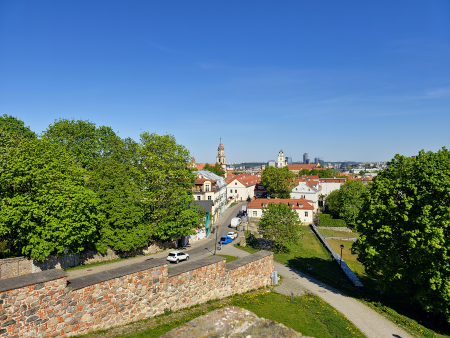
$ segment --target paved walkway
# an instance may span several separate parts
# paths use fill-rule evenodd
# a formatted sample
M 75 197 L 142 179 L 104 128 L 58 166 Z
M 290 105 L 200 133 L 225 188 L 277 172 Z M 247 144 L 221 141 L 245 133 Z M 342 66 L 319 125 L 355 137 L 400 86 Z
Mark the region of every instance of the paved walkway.
M 293 291 L 295 295 L 301 295 L 305 292 L 312 292 L 328 303 L 344 315 L 369 338 L 414 338 L 412 336 L 395 324 L 390 321 L 367 306 L 353 298 L 348 296 L 337 290 L 307 275 L 275 262 L 274 265 L 277 273 L 285 277 L 281 285 L 275 288 L 277 292 L 288 295 Z M 248 253 L 233 246 L 222 246 L 221 254 L 232 255 L 242 257 L 249 255 Z

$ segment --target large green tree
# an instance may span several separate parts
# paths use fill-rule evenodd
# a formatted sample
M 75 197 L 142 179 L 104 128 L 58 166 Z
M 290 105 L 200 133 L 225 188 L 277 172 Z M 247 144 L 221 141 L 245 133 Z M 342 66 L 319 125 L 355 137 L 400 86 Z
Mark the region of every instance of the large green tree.
M 3 128 L 6 132 L 10 134 L 14 134 L 20 136 L 21 138 L 32 139 L 36 139 L 37 135 L 32 131 L 31 131 L 29 127 L 25 126 L 23 121 L 15 117 L 4 114 L 3 116 L 0 116 L 0 128 Z
M 326 196 L 326 201 L 328 208 L 328 209 L 333 216 L 338 217 L 339 217 L 340 206 L 339 197 L 339 190 L 335 190 Z
M 352 249 L 358 253 L 358 260 L 363 264 L 370 275 L 375 276 L 381 290 L 395 290 L 399 292 L 407 292 L 419 302 L 426 311 L 443 316 L 450 322 L 450 152 L 444 148 L 435 153 L 421 151 L 416 158 L 397 155 L 388 164 L 388 169 L 380 171 L 364 198 L 362 208 L 358 218 L 358 230 L 360 236 Z
M 155 239 L 166 240 L 178 238 L 193 233 L 191 229 L 197 227 L 203 220 L 203 215 L 198 206 L 193 203 L 192 190 L 196 176 L 188 167 L 191 160 L 191 156 L 184 146 L 177 144 L 175 138 L 171 135 L 158 135 L 154 133 L 143 132 L 140 137 L 141 142 L 140 153 L 142 177 L 142 187 L 144 206 L 148 212 L 148 222 L 152 228 L 152 234 Z
M 363 201 L 363 195 L 367 188 L 361 181 L 347 180 L 340 188 L 338 198 L 338 204 L 337 208 L 339 211 L 339 216 L 346 221 L 347 224 L 351 226 L 356 226 L 356 220 L 361 208 Z
M 76 164 L 73 156 L 61 145 L 35 139 L 22 139 L 19 148 L 5 158 L 5 166 L 0 179 L 0 236 L 7 238 L 14 251 L 38 260 L 43 260 L 51 254 L 63 255 L 65 247 L 72 253 L 80 252 L 95 242 L 98 227 L 105 220 L 99 208 L 99 201 L 95 193 L 85 187 L 86 173 L 82 167 Z
M 99 207 L 105 216 L 105 220 L 98 229 L 100 237 L 96 244 L 97 251 L 104 252 L 108 246 L 118 251 L 127 251 L 148 245 L 150 241 L 152 233 L 152 229 L 146 221 L 146 210 L 144 206 L 140 182 L 140 172 L 137 167 L 126 162 L 122 162 L 109 158 L 105 158 L 92 169 L 90 175 L 89 186 L 97 195 L 101 202 Z
M 119 138 L 110 127 L 103 126 L 97 127 L 93 122 L 81 120 L 58 119 L 44 131 L 43 138 L 51 142 L 65 145 L 70 152 L 74 155 L 76 160 L 86 169 L 99 162 L 102 158 L 109 157 L 113 154 L 114 148 L 121 142 Z
M 264 169 L 261 176 L 261 183 L 264 187 L 267 192 L 271 197 L 284 198 L 290 198 L 290 193 L 295 175 L 294 173 L 290 172 L 287 167 L 277 168 L 269 166 Z
M 301 222 L 298 213 L 289 206 L 282 203 L 269 203 L 267 207 L 263 209 L 263 214 L 260 220 L 259 224 L 264 239 L 273 240 L 274 242 L 274 246 L 278 252 L 280 252 L 292 245 L 297 243 L 301 237 L 300 228 L 301 230 Z
M 319 170 L 318 172 L 319 178 L 331 178 L 338 177 L 338 173 L 337 171 L 330 168 L 325 168 L 327 169 Z

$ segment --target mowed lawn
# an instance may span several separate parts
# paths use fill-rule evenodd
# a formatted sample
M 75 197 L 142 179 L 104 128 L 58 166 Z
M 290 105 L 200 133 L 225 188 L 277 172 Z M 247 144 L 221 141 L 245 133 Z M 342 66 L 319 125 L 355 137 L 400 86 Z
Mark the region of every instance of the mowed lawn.
M 351 232 L 341 231 L 332 230 L 320 228 L 319 231 L 323 236 L 330 237 L 339 237 L 354 238 L 358 238 L 359 236 L 359 234 L 355 232 Z

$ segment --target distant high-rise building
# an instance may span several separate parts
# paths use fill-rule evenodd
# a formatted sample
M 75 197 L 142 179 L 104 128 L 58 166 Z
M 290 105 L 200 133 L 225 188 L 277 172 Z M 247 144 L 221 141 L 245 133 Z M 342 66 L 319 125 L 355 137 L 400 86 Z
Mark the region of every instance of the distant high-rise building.
M 319 157 L 315 157 L 314 162 L 316 164 L 320 163 L 319 162 Z
M 309 164 L 308 153 L 304 153 L 303 158 L 303 164 Z
M 285 159 L 286 163 L 290 165 L 291 163 L 292 165 L 292 157 L 285 157 Z
M 273 167 L 277 166 L 276 165 L 276 162 L 273 160 L 269 160 L 267 165 Z

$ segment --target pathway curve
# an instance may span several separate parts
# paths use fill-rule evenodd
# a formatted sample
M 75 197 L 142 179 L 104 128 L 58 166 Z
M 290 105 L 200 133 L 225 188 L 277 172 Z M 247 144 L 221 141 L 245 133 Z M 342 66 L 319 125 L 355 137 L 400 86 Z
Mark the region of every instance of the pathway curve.
M 292 290 L 297 295 L 302 295 L 302 290 L 312 292 L 328 303 L 345 316 L 369 338 L 412 338 L 414 337 L 389 320 L 359 301 L 307 275 L 290 268 L 280 263 L 274 262 L 275 270 L 285 278 L 280 286 L 276 287 L 276 291 L 290 296 Z M 230 245 L 223 247 L 222 252 L 224 254 L 242 257 L 249 255 L 248 253 Z

